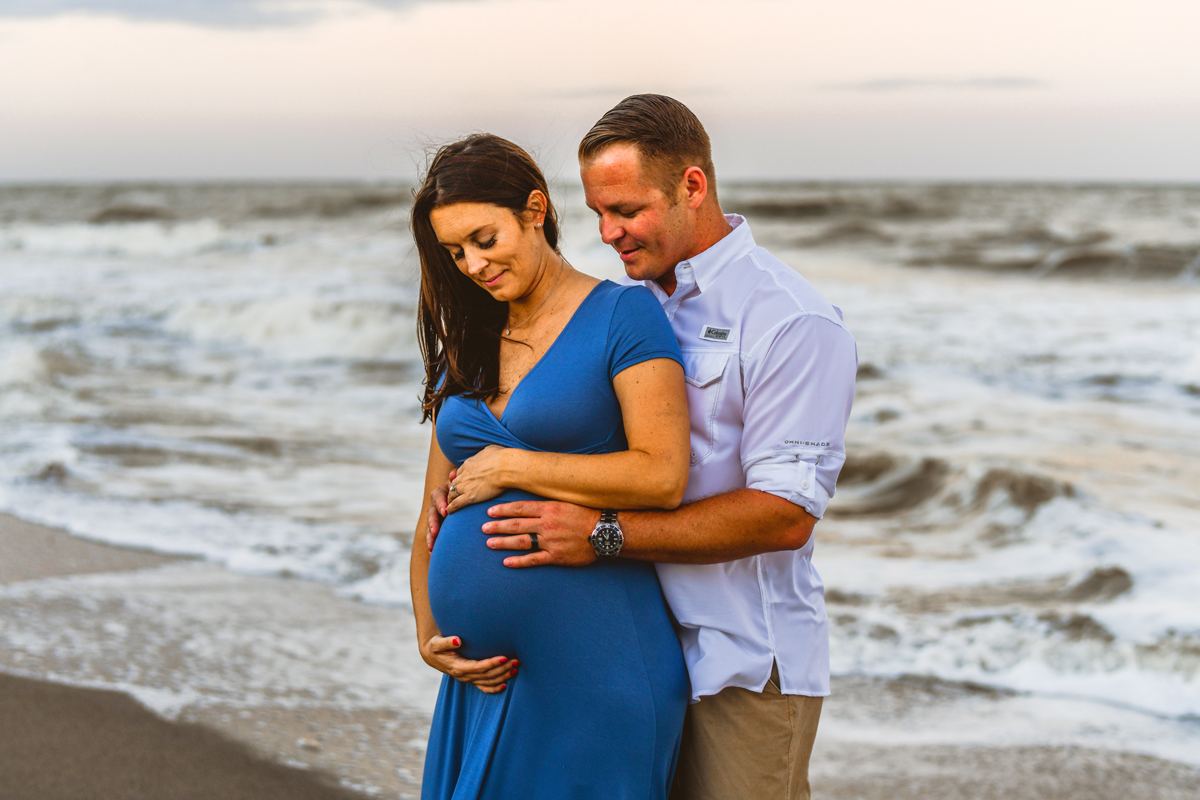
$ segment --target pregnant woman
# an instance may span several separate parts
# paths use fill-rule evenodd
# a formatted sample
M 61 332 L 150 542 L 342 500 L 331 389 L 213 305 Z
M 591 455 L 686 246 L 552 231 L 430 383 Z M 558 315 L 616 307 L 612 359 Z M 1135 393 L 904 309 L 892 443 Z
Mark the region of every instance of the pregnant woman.
M 610 510 L 678 506 L 688 477 L 689 427 L 680 350 L 659 304 L 646 289 L 597 280 L 573 269 L 557 251 L 558 225 L 544 177 L 522 149 L 496 136 L 477 135 L 440 149 L 415 200 L 410 219 L 421 262 L 420 336 L 427 374 L 423 411 L 435 421 L 426 479 L 426 496 L 455 475 L 450 512 L 432 550 L 414 545 L 410 578 L 420 646 L 424 660 L 444 674 L 431 729 L 422 788 L 424 800 L 563 800 L 569 798 L 665 800 L 670 785 L 689 691 L 684 663 L 652 564 L 608 557 L 584 568 L 511 569 L 503 565 L 504 553 L 489 549 L 481 529 L 494 503 L 550 497 Z M 598 525 L 598 552 L 612 552 L 620 546 L 616 530 Z M 424 542 L 427 499 L 415 541 Z

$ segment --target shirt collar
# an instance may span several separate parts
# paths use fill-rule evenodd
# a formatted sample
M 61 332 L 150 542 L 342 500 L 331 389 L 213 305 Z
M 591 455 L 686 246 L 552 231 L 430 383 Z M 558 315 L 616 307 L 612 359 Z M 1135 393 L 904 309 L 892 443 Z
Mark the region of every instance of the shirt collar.
M 746 255 L 756 247 L 749 225 L 743 216 L 728 213 L 725 217 L 732 227 L 731 231 L 709 248 L 677 265 L 677 279 L 679 269 L 687 267 L 692 271 L 697 289 L 702 293 L 714 284 L 719 273 L 724 266 Z

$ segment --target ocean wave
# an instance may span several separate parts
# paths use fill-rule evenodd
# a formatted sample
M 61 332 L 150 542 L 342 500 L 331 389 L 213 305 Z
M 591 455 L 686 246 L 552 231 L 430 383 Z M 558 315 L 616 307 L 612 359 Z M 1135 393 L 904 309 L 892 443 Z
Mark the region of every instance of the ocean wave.
M 1200 238 L 1194 221 L 1200 210 L 1200 192 L 1193 187 L 934 185 L 809 184 L 803 185 L 735 185 L 722 192 L 727 208 L 745 214 L 756 226 L 787 240 L 792 247 L 855 253 L 912 267 L 944 267 L 1026 275 L 1030 277 L 1084 280 L 1194 280 L 1200 272 Z
M 384 359 L 410 359 L 416 354 L 415 321 L 413 307 L 399 303 L 327 298 L 306 294 L 258 300 L 226 302 L 210 300 L 187 301 L 171 312 L 164 324 L 165 330 L 201 341 L 234 343 L 253 347 L 284 359 L 301 360 L 321 358 Z
M 1029 520 L 1042 506 L 1058 497 L 1076 498 L 1074 485 L 1016 468 L 992 467 L 982 472 L 955 467 L 945 460 L 932 457 L 910 460 L 885 452 L 850 453 L 840 477 L 838 495 L 829 512 L 835 517 L 857 517 L 895 514 L 924 508 L 928 521 L 946 525 L 961 526 L 980 516 L 988 516 L 987 537 L 993 540 L 1001 531 Z M 1007 525 L 1000 525 L 1000 519 L 1016 521 Z
M 299 195 L 282 202 L 261 205 L 253 209 L 253 215 L 259 218 L 270 219 L 314 216 L 329 219 L 333 219 L 377 212 L 398 212 L 411 203 L 412 197 L 411 191 L 385 191 L 366 189 L 356 189 L 333 191 L 326 189 L 325 191 Z
M 0 351 L 0 387 L 36 384 L 46 379 L 48 375 L 47 366 L 38 347 L 25 343 L 17 343 Z
M 816 234 L 796 239 L 794 244 L 799 247 L 827 247 L 837 245 L 865 245 L 878 244 L 883 245 L 895 243 L 897 236 L 888 232 L 875 224 L 857 219 L 852 219 L 827 226 Z
M 836 545 L 823 549 L 820 566 L 827 580 L 835 669 L 842 672 L 892 676 L 916 673 L 954 681 L 973 681 L 1015 690 L 1089 698 L 1174 717 L 1200 713 L 1200 613 L 1178 602 L 1200 574 L 1200 544 L 1187 534 L 1149 519 L 1109 511 L 1071 483 L 1009 463 L 962 463 L 932 457 L 914 458 L 883 450 L 851 452 L 827 517 L 837 526 Z M 864 547 L 886 558 L 882 561 L 861 552 Z
M 150 221 L 190 222 L 211 218 L 227 225 L 251 219 L 332 219 L 400 213 L 412 202 L 411 186 L 401 183 L 244 183 L 180 182 L 176 183 L 123 183 L 109 184 L 0 186 L 0 222 L 45 225 L 88 222 L 94 225 L 120 227 L 127 224 Z
M 1175 718 L 1200 715 L 1200 636 L 1170 633 L 1139 642 L 1119 639 L 1101 623 L 1087 614 L 1067 611 L 1032 612 L 1018 607 L 999 607 L 988 613 L 903 616 L 881 609 L 844 608 L 831 603 L 833 670 L 840 674 L 867 674 L 881 676 L 923 675 L 945 680 L 966 681 L 1017 691 L 1092 699 Z
M 260 245 L 258 238 L 233 232 L 214 220 L 199 220 L 194 222 L 166 223 L 159 221 L 141 221 L 109 225 L 96 225 L 77 223 L 50 225 L 17 224 L 0 227 L 0 250 L 16 251 L 25 254 L 90 257 L 109 256 L 176 258 L 221 249 L 245 249 Z
M 350 595 L 360 592 L 378 602 L 402 604 L 408 601 L 395 574 L 402 562 L 407 565 L 407 548 L 397 537 L 346 524 L 305 522 L 275 515 L 217 509 L 186 501 L 147 503 L 64 491 L 57 486 L 32 483 L 0 485 L 0 509 L 34 522 L 63 528 L 83 537 L 116 545 L 141 548 L 168 554 L 198 556 L 248 574 L 295 576 L 339 585 Z M 373 579 L 383 571 L 386 576 Z
M 957 212 L 962 200 L 955 198 L 953 188 L 930 186 L 860 186 L 825 184 L 814 185 L 808 192 L 798 193 L 795 188 L 778 185 L 734 185 L 731 189 L 737 211 L 753 221 L 796 221 L 840 217 L 880 221 L 909 222 L 943 220 Z
M 100 225 L 118 223 L 130 223 L 156 221 L 172 221 L 176 219 L 169 209 L 154 205 L 142 205 L 130 203 L 107 206 L 91 216 L 88 221 L 94 225 Z

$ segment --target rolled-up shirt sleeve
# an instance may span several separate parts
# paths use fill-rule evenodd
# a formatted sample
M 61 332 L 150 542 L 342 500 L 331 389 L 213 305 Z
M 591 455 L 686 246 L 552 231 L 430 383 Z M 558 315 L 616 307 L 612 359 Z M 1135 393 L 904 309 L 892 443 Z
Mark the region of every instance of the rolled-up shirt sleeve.
M 760 339 L 745 358 L 743 368 L 744 400 L 743 419 L 744 429 L 740 454 L 747 487 L 774 494 L 799 506 L 820 519 L 835 491 L 837 477 L 845 461 L 845 431 L 852 405 L 857 367 L 857 354 L 854 339 L 844 327 L 829 318 L 813 314 L 801 314 L 782 321 Z

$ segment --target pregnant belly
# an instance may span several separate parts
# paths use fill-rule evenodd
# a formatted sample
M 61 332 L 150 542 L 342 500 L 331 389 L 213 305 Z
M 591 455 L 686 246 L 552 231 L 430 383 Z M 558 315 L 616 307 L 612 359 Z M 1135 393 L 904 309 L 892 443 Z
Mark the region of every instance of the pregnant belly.
M 503 566 L 502 559 L 527 551 L 493 550 L 486 546 L 487 536 L 481 532 L 482 525 L 488 521 L 487 508 L 500 503 L 543 499 L 525 492 L 507 491 L 495 499 L 463 508 L 447 517 L 438 535 L 431 557 L 428 576 L 429 597 L 434 618 L 442 635 L 459 637 L 462 641 L 461 653 L 468 658 L 487 658 L 498 654 L 519 659 L 523 639 L 531 635 L 530 617 L 571 584 L 562 568 L 548 567 L 514 569 Z

